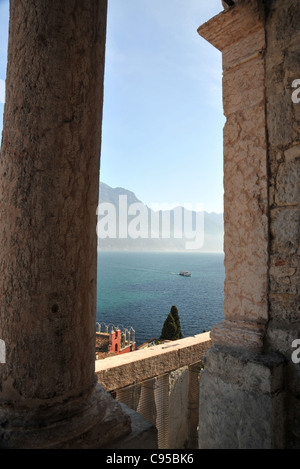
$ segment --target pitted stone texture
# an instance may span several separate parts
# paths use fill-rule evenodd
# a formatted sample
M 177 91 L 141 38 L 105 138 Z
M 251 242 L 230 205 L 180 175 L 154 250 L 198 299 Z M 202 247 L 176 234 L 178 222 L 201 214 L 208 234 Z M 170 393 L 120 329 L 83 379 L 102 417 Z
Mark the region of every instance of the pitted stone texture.
M 285 163 L 280 163 L 276 179 L 276 187 L 275 202 L 277 206 L 298 205 L 300 200 L 300 157 Z
M 266 96 L 268 120 L 270 217 L 270 309 L 270 330 L 267 334 L 266 342 L 269 348 L 282 350 L 290 361 L 292 350 L 284 346 L 288 330 L 294 328 L 296 335 L 300 332 L 298 323 L 300 302 L 300 196 L 300 138 L 300 105 L 293 103 L 292 98 L 293 89 L 292 84 L 294 80 L 299 78 L 299 50 L 300 32 L 297 26 L 300 18 L 300 6 L 298 0 L 288 0 L 281 4 L 274 1 L 270 2 L 266 30 L 268 45 L 266 53 Z M 279 336 L 282 328 L 282 337 Z
M 243 422 L 250 440 L 246 444 L 255 448 L 261 435 L 263 447 L 299 447 L 299 394 L 300 384 L 298 366 L 292 362 L 292 341 L 300 336 L 299 312 L 300 308 L 300 202 L 299 181 L 300 105 L 292 101 L 293 81 L 299 78 L 300 4 L 298 0 L 271 1 L 265 2 L 239 0 L 234 8 L 223 12 L 198 30 L 223 53 L 224 89 L 224 108 L 227 121 L 224 130 L 224 154 L 225 290 L 224 309 L 225 321 L 213 329 L 211 335 L 213 344 L 220 343 L 247 350 L 260 346 L 261 352 L 282 352 L 287 364 L 285 376 L 286 401 L 283 409 L 276 395 L 257 393 L 257 403 L 261 416 L 257 415 L 250 382 L 249 392 L 234 380 L 239 366 L 230 358 L 231 369 L 223 364 L 228 375 L 222 374 L 210 360 L 203 375 L 205 383 L 202 392 L 203 402 L 210 402 L 203 411 L 202 431 L 206 430 L 205 425 L 209 422 L 209 437 L 213 447 L 232 446 L 244 447 L 246 437 L 240 426 Z M 273 435 L 278 417 L 280 430 L 285 416 L 287 420 L 286 441 Z M 249 377 L 255 377 L 255 371 L 249 368 Z M 220 446 L 212 440 L 215 436 Z M 256 417 L 262 426 L 256 425 Z M 276 409 L 275 417 L 272 408 Z M 224 414 L 227 420 L 224 425 Z
M 224 131 L 224 240 L 225 261 L 224 309 L 225 323 L 212 330 L 212 343 L 231 343 L 234 332 L 230 333 L 229 323 L 233 325 L 233 331 L 242 330 L 241 324 L 245 324 L 245 334 L 236 334 L 234 343 L 241 346 L 263 347 L 261 326 L 267 322 L 268 316 L 268 251 L 269 247 L 268 202 L 269 193 L 268 182 L 265 94 L 265 64 L 264 55 L 266 47 L 264 21 L 264 8 L 261 2 L 244 0 L 237 2 L 233 8 L 223 12 L 198 29 L 199 33 L 222 52 L 223 66 L 223 103 L 226 120 Z
M 286 259 L 295 254 L 299 255 L 300 225 L 300 211 L 298 207 L 282 207 L 271 210 L 271 231 L 273 239 L 272 242 L 272 250 L 273 256 L 277 256 L 277 258 Z
M 284 393 L 282 389 L 284 361 L 279 355 L 262 356 L 239 350 L 234 350 L 227 347 L 213 347 L 207 354 L 205 368 L 200 377 L 199 436 L 199 448 L 204 449 L 267 449 L 284 447 L 284 423 L 282 411 L 284 403 Z
M 228 117 L 237 111 L 243 110 L 256 105 L 264 105 L 264 62 L 260 54 L 248 61 L 242 62 L 235 66 L 225 69 L 223 80 L 223 100 L 224 114 Z
M 182 448 L 186 442 L 188 434 L 188 412 L 189 398 L 188 400 L 189 392 L 189 372 L 188 367 L 184 367 L 170 373 L 169 380 L 169 448 L 171 449 Z
M 266 51 L 266 99 L 268 120 L 269 183 L 270 205 L 270 220 L 269 321 L 265 341 L 265 349 L 269 351 L 278 350 L 284 355 L 288 364 L 285 387 L 287 391 L 286 413 L 287 421 L 286 448 L 300 448 L 299 404 L 300 383 L 299 376 L 299 365 L 292 362 L 293 340 L 300 338 L 300 324 L 299 320 L 300 306 L 300 167 L 300 105 L 292 102 L 293 81 L 299 78 L 299 69 L 300 61 L 299 50 L 300 32 L 298 27 L 300 19 L 300 3 L 296 0 L 287 0 L 283 2 L 270 1 L 266 31 L 268 47 Z
M 281 90 L 281 93 L 277 94 L 272 93 L 268 98 L 267 103 L 267 116 L 269 140 L 272 145 L 289 145 L 293 140 L 293 128 L 294 124 L 293 119 L 293 115 L 291 103 L 291 94 L 290 90 Z
M 257 351 L 261 351 L 266 329 L 265 325 L 254 322 L 244 321 L 240 320 L 238 321 L 234 319 L 233 321 L 225 320 L 212 327 L 211 335 L 213 344 L 221 344 L 225 345 L 229 343 L 234 346 L 248 350 Z
M 106 2 L 54 0 L 25 3 L 12 0 L 10 4 L 10 28 L 6 85 L 6 98 L 0 164 L 0 335 L 7 345 L 6 366 L 1 366 L 0 393 L 13 395 L 15 400 L 30 399 L 49 399 L 64 395 L 78 395 L 94 383 L 94 335 L 95 327 L 97 260 L 96 209 L 98 199 L 104 64 L 106 25 Z
M 224 314 L 227 319 L 238 318 L 251 321 L 265 321 L 267 317 L 267 285 L 268 253 L 268 216 L 267 173 L 265 139 L 265 116 L 263 107 L 256 107 L 246 110 L 242 110 L 229 117 L 224 129 L 224 227 L 225 231 L 224 240 L 226 278 L 225 283 Z
M 76 398 L 47 402 L 33 402 L 29 405 L 14 409 L 8 404 L 2 403 L 0 410 L 0 449 L 68 449 L 101 448 L 114 440 L 130 433 L 131 429 L 129 416 L 123 411 L 119 403 L 106 393 L 100 385 L 98 385 L 87 393 Z
M 119 407 L 95 381 L 95 337 L 97 258 L 96 213 L 98 200 L 107 2 L 64 0 L 22 2 L 11 0 L 10 5 L 10 20 L 6 85 L 6 98 L 0 164 L 0 336 L 6 343 L 6 363 L 0 366 L 0 446 L 11 448 L 60 448 L 99 447 L 110 439 L 130 432 L 130 423 Z

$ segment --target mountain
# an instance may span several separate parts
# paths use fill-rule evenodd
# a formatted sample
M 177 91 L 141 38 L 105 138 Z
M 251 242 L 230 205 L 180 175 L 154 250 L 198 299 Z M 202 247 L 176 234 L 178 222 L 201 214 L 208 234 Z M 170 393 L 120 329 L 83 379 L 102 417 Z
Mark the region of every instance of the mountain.
M 160 210 L 154 211 L 137 198 L 134 193 L 121 187 L 113 188 L 100 181 L 100 194 L 99 198 L 97 231 L 98 235 L 98 250 L 149 251 L 165 251 L 176 252 L 192 250 L 199 252 L 223 252 L 223 214 L 191 211 L 184 207 L 177 207 L 171 210 Z
M 130 191 L 123 188 L 117 187 L 118 188 L 113 188 L 106 184 L 102 182 L 100 182 L 100 203 L 106 202 L 111 203 L 117 206 L 119 202 L 119 196 L 122 195 L 127 195 L 128 203 L 128 204 L 139 203 L 141 202 L 135 195 L 134 193 Z

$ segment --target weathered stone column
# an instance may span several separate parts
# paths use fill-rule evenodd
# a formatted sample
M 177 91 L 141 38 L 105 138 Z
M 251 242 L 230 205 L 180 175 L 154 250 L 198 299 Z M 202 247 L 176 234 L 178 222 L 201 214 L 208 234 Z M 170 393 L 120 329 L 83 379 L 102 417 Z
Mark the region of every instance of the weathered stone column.
M 234 7 L 222 13 L 200 28 L 198 32 L 222 52 L 223 64 L 223 104 L 226 121 L 223 134 L 224 144 L 224 247 L 225 257 L 224 312 L 225 321 L 213 328 L 211 335 L 213 342 L 235 345 L 256 350 L 262 350 L 265 327 L 268 317 L 268 198 L 266 120 L 265 105 L 265 62 L 264 57 L 266 45 L 265 38 L 264 13 L 262 2 L 243 0 Z
M 112 401 L 97 383 L 94 372 L 95 360 L 96 263 L 96 211 L 98 195 L 106 21 L 106 0 L 93 1 L 63 0 L 22 2 L 11 0 L 5 111 L 0 163 L 0 337 L 6 343 L 6 363 L 0 365 L 0 446 L 15 448 L 72 447 L 97 447 L 129 430 L 127 419 L 118 407 L 118 417 L 112 432 L 109 426 L 109 414 L 118 404 Z
M 190 366 L 189 365 L 188 384 L 188 439 L 188 448 L 194 449 L 198 448 L 198 434 L 199 412 L 199 386 L 200 364 L 195 364 Z
M 258 0 L 238 0 L 233 7 L 226 10 L 199 28 L 199 33 L 223 53 L 223 103 L 226 122 L 224 129 L 224 228 L 225 274 L 224 321 L 213 328 L 211 335 L 213 346 L 208 354 L 205 369 L 200 378 L 199 440 L 201 448 L 282 448 L 285 444 L 283 401 L 284 359 L 275 347 L 266 353 L 265 340 L 269 317 L 270 214 L 269 199 L 269 169 L 268 122 L 270 117 L 266 102 L 266 89 L 269 79 L 266 75 L 266 54 L 272 40 L 267 34 L 267 23 L 272 21 L 265 3 Z M 277 27 L 281 24 L 279 14 Z M 276 4 L 283 2 L 267 2 Z
M 138 405 L 137 410 L 144 418 L 155 425 L 156 423 L 156 417 L 157 417 L 155 401 L 155 390 L 156 382 L 155 378 L 154 378 L 141 383 L 141 392 Z
M 266 32 L 268 43 L 266 54 L 266 94 L 269 164 L 270 245 L 269 254 L 269 320 L 265 340 L 265 347 L 267 351 L 278 350 L 284 356 L 287 364 L 285 386 L 287 394 L 286 405 L 286 448 L 300 448 L 300 384 L 299 343 L 296 341 L 298 352 L 292 342 L 300 337 L 300 184 L 300 57 L 299 49 L 300 39 L 300 3 L 296 0 L 289 0 L 284 2 L 276 1 L 270 2 Z
M 169 373 L 162 375 L 158 376 L 156 380 L 155 398 L 156 410 L 156 425 L 158 433 L 158 449 L 169 449 Z

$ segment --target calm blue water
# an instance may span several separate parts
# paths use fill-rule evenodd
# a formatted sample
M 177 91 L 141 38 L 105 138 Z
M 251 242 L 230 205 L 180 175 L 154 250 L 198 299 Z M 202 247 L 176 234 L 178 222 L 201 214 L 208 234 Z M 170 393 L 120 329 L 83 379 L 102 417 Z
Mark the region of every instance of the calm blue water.
M 184 338 L 208 330 L 223 319 L 224 255 L 220 253 L 147 253 L 119 252 L 100 252 L 98 256 L 98 276 L 97 321 L 116 325 L 131 326 L 135 329 L 137 346 L 150 339 L 159 337 L 165 319 L 169 312 L 172 305 L 176 305 L 178 309 Z M 177 275 L 180 270 L 187 270 L 192 273 L 192 277 L 188 278 Z

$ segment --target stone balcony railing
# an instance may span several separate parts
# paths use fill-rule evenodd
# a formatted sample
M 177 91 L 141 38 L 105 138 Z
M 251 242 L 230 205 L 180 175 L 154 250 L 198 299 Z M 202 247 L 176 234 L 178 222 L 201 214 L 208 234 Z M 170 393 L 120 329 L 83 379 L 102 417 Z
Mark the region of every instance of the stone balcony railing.
M 118 400 L 142 415 L 149 421 L 156 426 L 158 435 L 158 448 L 163 449 L 198 448 L 198 442 L 199 377 L 202 366 L 202 359 L 211 345 L 210 332 L 201 334 L 164 344 L 153 346 L 122 355 L 115 356 L 96 361 L 95 368 L 99 383 Z

